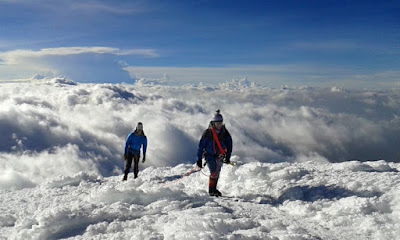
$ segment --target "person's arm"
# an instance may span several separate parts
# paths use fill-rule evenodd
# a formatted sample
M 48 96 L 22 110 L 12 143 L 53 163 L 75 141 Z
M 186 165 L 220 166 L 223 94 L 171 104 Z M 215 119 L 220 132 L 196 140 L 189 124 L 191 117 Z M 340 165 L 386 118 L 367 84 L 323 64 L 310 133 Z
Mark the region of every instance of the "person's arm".
M 128 148 L 129 148 L 131 143 L 131 139 L 132 133 L 130 133 L 127 138 L 126 140 L 124 154 L 126 154 L 128 150 Z
M 227 147 L 226 158 L 225 160 L 228 164 L 230 161 L 230 159 L 233 147 L 233 143 L 232 138 L 229 132 L 227 132 L 227 136 L 226 141 Z
M 144 136 L 143 145 L 143 155 L 146 155 L 147 149 L 147 138 L 148 137 Z
M 144 136 L 143 145 L 143 157 L 142 162 L 144 163 L 146 159 L 147 145 L 147 138 L 148 137 Z
M 203 154 L 205 147 L 206 149 L 207 140 L 204 136 L 204 133 L 199 143 L 198 148 L 197 156 L 197 160 L 201 160 L 203 158 Z
M 204 151 L 207 145 L 207 139 L 206 135 L 207 133 L 207 129 L 203 134 L 199 142 L 197 156 L 197 164 L 201 169 L 202 167 L 202 160 Z

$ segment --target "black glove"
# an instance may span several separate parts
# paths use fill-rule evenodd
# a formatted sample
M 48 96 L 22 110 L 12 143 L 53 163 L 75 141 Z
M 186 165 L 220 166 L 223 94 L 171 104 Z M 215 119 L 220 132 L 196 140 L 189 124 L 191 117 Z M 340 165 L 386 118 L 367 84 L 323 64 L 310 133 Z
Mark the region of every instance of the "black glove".
M 128 156 L 128 154 L 126 153 L 124 153 L 124 160 L 127 160 Z
M 230 162 L 230 158 L 225 158 L 223 162 L 227 164 L 231 163 Z
M 202 159 L 199 159 L 197 162 L 197 166 L 200 168 L 202 168 Z
M 145 163 L 146 160 L 146 156 L 144 154 L 142 161 L 142 163 Z

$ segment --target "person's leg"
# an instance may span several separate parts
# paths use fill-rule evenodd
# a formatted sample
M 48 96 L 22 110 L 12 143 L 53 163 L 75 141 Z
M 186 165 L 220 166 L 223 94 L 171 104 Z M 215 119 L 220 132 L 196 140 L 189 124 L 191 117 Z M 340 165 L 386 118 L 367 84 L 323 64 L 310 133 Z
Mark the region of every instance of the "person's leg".
M 127 155 L 127 159 L 124 160 L 124 176 L 123 180 L 127 180 L 127 177 L 130 171 L 132 163 L 132 158 L 133 158 L 132 154 L 128 153 Z
M 210 171 L 209 184 L 209 194 L 212 196 L 221 196 L 221 193 L 216 189 L 219 177 L 219 175 L 221 168 L 218 160 L 214 159 L 209 159 L 211 160 L 207 160 L 207 163 Z
M 135 154 L 134 157 L 134 178 L 137 178 L 138 177 L 139 167 L 139 162 L 140 156 L 139 154 Z

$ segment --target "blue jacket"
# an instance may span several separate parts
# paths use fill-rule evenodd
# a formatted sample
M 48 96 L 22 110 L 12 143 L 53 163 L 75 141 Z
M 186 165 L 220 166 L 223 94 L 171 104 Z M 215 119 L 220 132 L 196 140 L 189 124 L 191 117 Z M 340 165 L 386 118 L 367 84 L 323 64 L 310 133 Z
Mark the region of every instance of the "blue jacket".
M 203 155 L 204 152 L 206 159 L 214 159 L 220 154 L 220 150 L 216 144 L 214 144 L 212 132 L 210 128 L 204 131 L 201 140 L 200 140 L 198 149 L 197 158 L 198 160 L 202 159 Z M 227 129 L 223 126 L 220 132 L 221 133 L 217 133 L 218 138 L 220 142 L 222 149 L 226 149 L 226 159 L 228 160 L 230 159 L 233 145 L 231 136 Z
M 144 133 L 143 131 L 141 135 L 139 135 L 137 134 L 136 129 L 135 131 L 130 133 L 127 138 L 125 146 L 125 153 L 129 152 L 134 154 L 135 153 L 140 153 L 140 149 L 143 145 L 143 155 L 147 154 L 146 153 L 147 147 L 147 138 Z

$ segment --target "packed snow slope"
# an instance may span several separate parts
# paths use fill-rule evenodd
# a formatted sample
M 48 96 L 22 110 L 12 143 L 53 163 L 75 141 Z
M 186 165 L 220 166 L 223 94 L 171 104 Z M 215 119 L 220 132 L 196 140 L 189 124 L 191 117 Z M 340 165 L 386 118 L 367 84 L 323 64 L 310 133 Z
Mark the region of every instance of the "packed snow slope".
M 0 239 L 216 239 L 221 238 L 236 239 L 395 239 L 399 234 L 399 175 L 400 91 L 359 90 L 351 91 L 334 87 L 330 89 L 298 88 L 270 89 L 239 81 L 213 86 L 186 86 L 176 87 L 136 84 L 80 84 L 64 78 L 54 78 L 22 83 L 0 83 Z M 218 188 L 226 198 L 209 198 L 207 191 L 207 170 L 180 178 L 192 169 L 196 160 L 197 144 L 216 109 L 221 109 L 226 126 L 233 138 L 233 159 L 238 166 L 224 166 Z M 125 139 L 139 121 L 143 122 L 148 141 L 147 162 L 140 165 L 139 178 L 122 182 L 123 154 Z
M 211 239 L 383 239 L 392 240 L 400 237 L 400 176 L 398 172 L 400 164 L 381 162 L 365 162 L 353 161 L 344 163 L 249 163 L 234 167 L 224 165 L 218 187 L 226 197 L 218 198 L 208 196 L 207 187 L 208 174 L 206 170 L 181 178 L 186 173 L 194 166 L 187 164 L 181 164 L 174 167 L 149 167 L 140 173 L 138 179 L 129 178 L 127 182 L 121 182 L 121 176 L 108 177 L 104 178 L 82 172 L 69 177 L 50 178 L 36 187 L 13 191 L 2 190 L 0 210 L 0 239 Z

